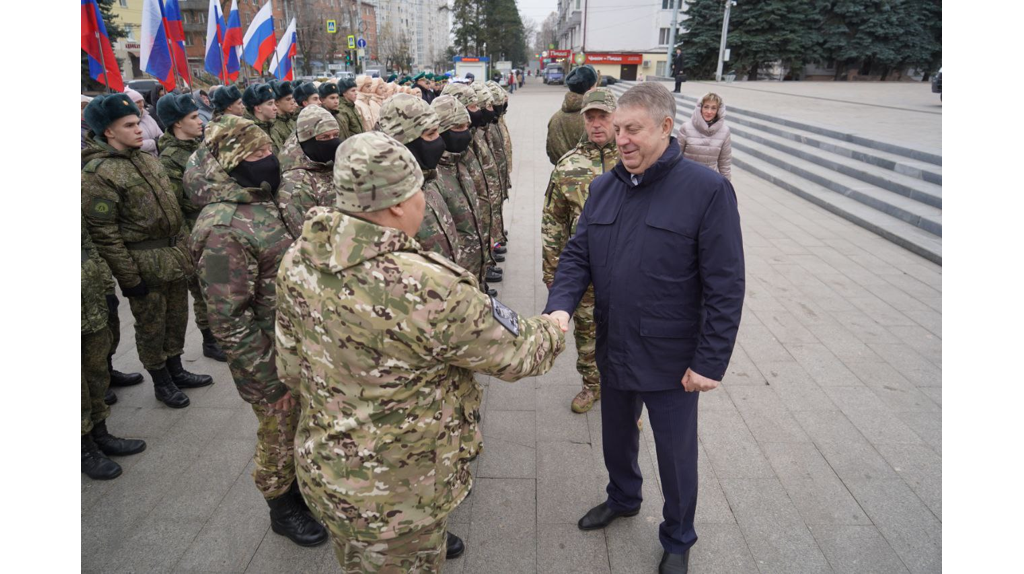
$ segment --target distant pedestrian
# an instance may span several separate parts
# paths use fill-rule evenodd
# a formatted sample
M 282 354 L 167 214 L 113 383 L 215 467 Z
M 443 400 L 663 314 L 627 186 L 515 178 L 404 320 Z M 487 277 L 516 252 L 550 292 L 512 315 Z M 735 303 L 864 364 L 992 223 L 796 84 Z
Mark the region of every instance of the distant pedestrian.
M 206 91 L 199 89 L 192 91 L 193 98 L 198 108 L 198 113 L 204 127 L 212 119 L 213 113 L 212 104 Z
M 680 125 L 679 136 L 680 147 L 684 157 L 710 168 L 731 180 L 731 136 L 729 127 L 725 123 L 725 107 L 720 97 L 713 93 L 707 93 L 695 108 L 689 122 L 684 122 Z
M 675 83 L 674 93 L 680 93 L 680 89 L 681 83 L 686 81 L 686 77 L 684 72 L 682 51 L 681 48 L 677 48 L 675 52 L 675 56 L 671 65 Z
M 510 72 L 508 79 L 508 83 L 511 94 L 512 92 L 513 94 L 517 86 L 517 82 L 516 77 L 514 72 Z

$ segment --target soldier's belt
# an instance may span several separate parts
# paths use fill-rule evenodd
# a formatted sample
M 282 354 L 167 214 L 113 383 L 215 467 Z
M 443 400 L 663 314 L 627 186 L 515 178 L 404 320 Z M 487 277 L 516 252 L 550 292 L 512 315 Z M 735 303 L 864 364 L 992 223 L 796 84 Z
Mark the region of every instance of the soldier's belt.
M 146 240 L 137 242 L 126 242 L 125 247 L 129 250 L 135 251 L 144 250 L 149 250 L 170 247 L 177 245 L 177 240 L 176 236 L 171 238 L 166 238 Z

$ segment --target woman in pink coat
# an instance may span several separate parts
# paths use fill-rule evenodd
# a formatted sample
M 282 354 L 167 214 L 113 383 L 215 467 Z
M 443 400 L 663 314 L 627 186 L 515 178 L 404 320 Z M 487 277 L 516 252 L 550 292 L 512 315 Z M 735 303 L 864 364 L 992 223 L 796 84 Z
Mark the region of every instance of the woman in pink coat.
M 731 180 L 731 136 L 729 127 L 725 123 L 726 109 L 720 97 L 712 92 L 703 97 L 695 108 L 689 122 L 685 122 L 680 126 L 678 139 L 685 158 L 707 166 Z

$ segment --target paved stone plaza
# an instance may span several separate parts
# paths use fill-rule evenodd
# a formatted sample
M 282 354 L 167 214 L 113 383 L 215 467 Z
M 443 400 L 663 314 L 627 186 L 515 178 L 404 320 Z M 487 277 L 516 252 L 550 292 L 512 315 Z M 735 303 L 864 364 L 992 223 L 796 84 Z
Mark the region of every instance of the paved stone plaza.
M 941 450 L 942 268 L 783 190 L 734 167 L 746 248 L 747 295 L 738 344 L 722 387 L 700 396 L 700 491 L 696 518 L 698 538 L 690 560 L 692 573 L 884 572 L 941 572 Z M 121 436 L 146 438 L 149 448 L 141 455 L 119 459 L 125 474 L 109 483 L 81 479 L 82 570 L 86 572 L 339 572 L 330 544 L 306 550 L 269 531 L 268 510 L 251 477 L 256 418 L 237 395 L 226 366 L 201 357 L 201 336 L 191 321 L 185 355 L 187 369 L 214 375 L 215 386 L 188 391 L 193 405 L 180 411 L 163 407 L 153 398 L 151 382 L 118 391 L 120 402 L 111 408 L 110 430 Z M 603 501 L 606 476 L 602 458 L 599 408 L 584 416 L 571 413 L 569 403 L 580 387 L 571 335 L 568 347 L 549 375 L 512 384 L 484 377 L 484 452 L 475 463 L 475 491 L 451 518 L 451 530 L 466 539 L 466 555 L 445 565 L 451 573 L 651 573 L 657 571 L 662 498 L 650 424 L 643 425 L 640 467 L 646 480 L 642 513 L 595 532 L 579 532 L 575 522 L 591 507 Z M 512 96 L 508 119 L 515 148 L 512 198 L 505 210 L 511 237 L 499 299 L 526 316 L 541 311 L 548 295 L 541 281 L 540 215 L 550 168 L 544 150 L 547 118 L 560 104 L 565 88 L 543 86 L 534 80 Z M 884 113 L 886 129 L 901 132 L 902 144 L 940 153 L 942 116 L 859 104 L 843 84 L 785 84 L 786 90 L 815 97 L 767 93 L 766 113 L 791 105 L 788 116 L 811 123 L 870 121 Z M 128 305 L 122 305 L 122 340 L 114 365 L 122 371 L 140 371 Z M 927 84 L 873 85 L 876 103 L 910 96 L 924 102 Z M 756 110 L 763 92 L 747 91 L 741 107 Z M 741 88 L 761 88 L 762 83 L 720 89 L 728 105 Z M 698 97 L 711 86 L 689 82 L 683 92 Z M 935 129 L 898 129 L 898 118 Z

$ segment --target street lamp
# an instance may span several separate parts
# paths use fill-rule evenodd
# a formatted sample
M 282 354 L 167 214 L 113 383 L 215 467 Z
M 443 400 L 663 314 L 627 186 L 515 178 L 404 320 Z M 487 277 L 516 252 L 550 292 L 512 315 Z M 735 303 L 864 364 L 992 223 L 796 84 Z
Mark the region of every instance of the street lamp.
M 721 82 L 726 48 L 728 26 L 731 6 L 736 5 L 737 4 L 736 0 L 725 0 L 725 8 L 721 38 L 719 57 L 717 66 L 716 77 L 716 82 Z

